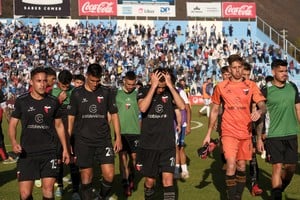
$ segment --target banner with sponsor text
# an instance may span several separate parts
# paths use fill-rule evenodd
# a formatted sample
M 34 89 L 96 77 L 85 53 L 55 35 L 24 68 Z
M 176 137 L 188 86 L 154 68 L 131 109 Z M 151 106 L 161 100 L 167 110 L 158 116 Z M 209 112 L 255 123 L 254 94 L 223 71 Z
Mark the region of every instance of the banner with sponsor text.
M 246 19 L 252 18 L 256 18 L 256 4 L 253 2 L 223 2 L 222 5 L 222 17 L 227 18 L 248 18 Z
M 187 11 L 187 16 L 190 17 L 221 17 L 222 13 L 221 3 L 204 3 L 192 2 L 188 2 L 186 3 Z
M 70 0 L 14 0 L 14 9 L 15 7 L 14 15 L 35 16 L 54 16 L 52 17 L 61 16 L 70 16 Z
M 134 5 L 126 4 L 118 4 L 118 16 L 125 16 L 152 17 L 175 17 L 176 15 L 176 13 L 175 6 L 171 5 L 158 5 L 138 4 L 132 4 Z
M 117 0 L 101 0 L 103 1 L 95 0 L 78 0 L 78 6 L 79 16 L 117 16 Z

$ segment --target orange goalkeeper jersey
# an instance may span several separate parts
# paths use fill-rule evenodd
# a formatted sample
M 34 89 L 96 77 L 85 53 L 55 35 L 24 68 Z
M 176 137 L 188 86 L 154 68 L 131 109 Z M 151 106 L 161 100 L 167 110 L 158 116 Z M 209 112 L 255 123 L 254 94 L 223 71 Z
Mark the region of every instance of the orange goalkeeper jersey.
M 254 82 L 250 80 L 246 80 L 241 82 L 233 82 L 229 80 L 226 80 L 216 85 L 212 98 L 212 102 L 218 105 L 223 104 L 224 108 L 224 112 L 222 116 L 222 121 L 221 126 L 222 132 L 222 136 L 226 135 L 240 139 L 246 139 L 251 137 L 252 122 L 250 116 L 250 109 L 252 102 L 257 103 L 261 101 L 266 101 L 260 90 Z

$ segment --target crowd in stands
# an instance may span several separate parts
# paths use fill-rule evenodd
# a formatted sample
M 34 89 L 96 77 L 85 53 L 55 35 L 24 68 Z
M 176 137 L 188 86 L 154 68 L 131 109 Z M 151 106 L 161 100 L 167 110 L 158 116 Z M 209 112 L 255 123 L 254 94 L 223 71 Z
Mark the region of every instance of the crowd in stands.
M 269 63 L 276 58 L 284 58 L 284 54 L 278 46 L 263 44 L 250 38 L 230 41 L 224 32 L 217 32 L 214 23 L 210 28 L 202 26 L 201 23 L 185 28 L 185 42 L 178 44 L 176 40 L 178 32 L 174 30 L 169 30 L 167 23 L 160 28 L 144 24 L 137 24 L 131 27 L 125 25 L 121 27 L 111 23 L 87 24 L 78 23 L 73 26 L 67 25 L 63 28 L 59 23 L 53 24 L 36 24 L 30 23 L 26 25 L 22 23 L 0 24 L 0 77 L 3 81 L 3 91 L 9 101 L 28 89 L 29 83 L 29 73 L 31 69 L 37 66 L 51 67 L 58 72 L 64 69 L 68 69 L 74 74 L 83 74 L 88 64 L 97 62 L 106 69 L 102 81 L 103 85 L 117 86 L 121 79 L 128 70 L 134 70 L 138 76 L 139 81 L 146 85 L 152 69 L 158 66 L 171 68 L 178 78 L 185 78 L 195 94 L 200 93 L 199 88 L 208 77 L 215 83 L 221 78 L 220 67 L 227 65 L 226 59 L 229 55 L 238 53 L 253 66 L 253 73 L 254 77 L 267 75 Z M 298 65 L 291 63 L 290 70 L 291 74 L 299 73 Z

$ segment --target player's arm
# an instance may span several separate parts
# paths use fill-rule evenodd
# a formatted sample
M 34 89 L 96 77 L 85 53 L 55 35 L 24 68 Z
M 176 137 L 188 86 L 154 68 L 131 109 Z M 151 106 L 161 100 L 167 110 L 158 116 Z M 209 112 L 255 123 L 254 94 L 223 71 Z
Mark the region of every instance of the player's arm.
M 211 111 L 209 116 L 209 120 L 207 133 L 203 141 L 203 145 L 204 145 L 210 142 L 211 136 L 211 134 L 214 128 L 218 117 L 219 111 L 219 109 L 220 105 L 213 103 L 212 102 L 212 106 Z
M 16 139 L 17 131 L 17 127 L 19 120 L 19 119 L 12 117 L 11 118 L 9 122 L 8 131 L 9 138 L 12 146 L 12 151 L 13 149 L 14 153 L 18 154 L 22 152 L 22 148 L 20 144 L 18 143 Z
M 62 161 L 63 162 L 66 164 L 69 164 L 70 160 L 70 156 L 69 153 L 70 151 L 68 139 L 69 138 L 68 134 L 65 133 L 65 129 L 61 118 L 56 118 L 55 121 L 55 128 L 60 141 L 63 148 Z
M 71 115 L 68 115 L 68 132 L 69 136 L 71 136 L 73 132 L 74 122 L 75 120 L 75 116 Z
M 171 80 L 171 76 L 167 73 L 162 75 L 165 77 L 167 88 L 168 86 L 169 90 L 171 93 L 173 97 L 175 103 L 178 109 L 183 110 L 185 109 L 185 105 L 183 100 L 175 88 Z
M 111 121 L 114 128 L 115 136 L 116 138 L 115 139 L 114 150 L 116 153 L 120 151 L 122 148 L 121 136 L 120 131 L 120 126 L 119 117 L 117 113 L 113 113 L 112 115 L 111 113 Z
M 296 103 L 298 104 L 295 104 L 296 113 L 299 124 L 300 122 L 300 103 Z

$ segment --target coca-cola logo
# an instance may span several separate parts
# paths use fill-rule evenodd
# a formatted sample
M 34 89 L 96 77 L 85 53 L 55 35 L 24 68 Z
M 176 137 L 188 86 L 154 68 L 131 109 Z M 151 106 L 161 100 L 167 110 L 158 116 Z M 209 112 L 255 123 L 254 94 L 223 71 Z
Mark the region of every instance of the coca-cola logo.
M 89 2 L 85 2 L 82 7 L 82 9 L 81 9 L 83 13 L 112 13 L 113 11 L 113 2 L 102 2 L 98 4 L 93 4 Z
M 228 5 L 225 10 L 225 15 L 238 16 L 252 16 L 252 10 L 253 6 L 249 5 L 242 5 L 238 7 L 234 7 L 233 5 Z

